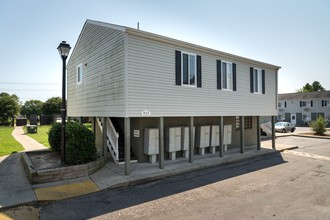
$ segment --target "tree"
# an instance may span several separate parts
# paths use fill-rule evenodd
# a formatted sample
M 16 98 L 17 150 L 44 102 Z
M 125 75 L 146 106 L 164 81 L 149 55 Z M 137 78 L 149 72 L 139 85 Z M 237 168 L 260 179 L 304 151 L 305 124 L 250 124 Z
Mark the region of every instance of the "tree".
M 53 97 L 49 99 L 44 103 L 42 108 L 43 114 L 48 115 L 57 114 L 61 114 L 61 109 L 62 99 L 59 97 Z
M 19 103 L 19 99 L 16 94 L 11 95 L 7 93 L 3 92 L 1 93 L 0 94 L 0 124 L 5 125 L 9 125 L 10 123 L 10 119 L 19 113 L 19 109 L 20 107 Z
M 38 100 L 29 100 L 31 101 L 26 101 L 22 107 L 21 108 L 21 112 L 20 110 L 21 115 L 25 115 L 29 118 L 31 114 L 35 114 L 40 115 L 42 112 L 43 105 L 44 103 L 42 101 Z
M 296 91 L 300 93 L 306 92 L 310 92 L 323 91 L 327 90 L 319 83 L 321 82 L 315 81 L 311 84 L 313 85 L 311 85 L 308 83 L 304 84 L 306 85 L 301 88 Z

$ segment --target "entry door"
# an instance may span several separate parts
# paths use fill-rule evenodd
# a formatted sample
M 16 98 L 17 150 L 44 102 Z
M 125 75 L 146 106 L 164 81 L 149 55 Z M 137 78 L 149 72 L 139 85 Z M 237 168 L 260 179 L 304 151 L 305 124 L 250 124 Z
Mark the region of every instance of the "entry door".
M 296 125 L 296 114 L 294 113 L 292 114 L 291 115 L 291 124 Z

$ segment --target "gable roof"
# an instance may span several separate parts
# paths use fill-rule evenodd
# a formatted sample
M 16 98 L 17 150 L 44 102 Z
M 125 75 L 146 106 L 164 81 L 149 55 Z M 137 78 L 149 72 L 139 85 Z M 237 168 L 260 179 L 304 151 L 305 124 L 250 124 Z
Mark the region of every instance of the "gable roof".
M 326 99 L 330 99 L 330 90 L 326 90 L 328 91 L 309 92 L 301 93 L 292 93 L 278 94 L 278 99 L 279 101 L 286 100 L 297 100 L 314 99 L 322 99 L 322 98 Z
M 76 46 L 80 40 L 82 34 L 87 24 L 92 24 L 101 26 L 118 30 L 125 32 L 130 35 L 163 43 L 165 43 L 180 47 L 184 47 L 193 50 L 203 52 L 205 53 L 223 57 L 230 59 L 238 60 L 249 63 L 254 63 L 258 65 L 277 70 L 278 70 L 282 67 L 271 64 L 255 60 L 240 56 L 224 52 L 209 48 L 190 43 L 156 34 L 124 26 L 117 25 L 109 23 L 87 19 L 80 34 L 72 52 L 72 54 L 74 53 Z M 71 55 L 68 62 L 70 64 Z

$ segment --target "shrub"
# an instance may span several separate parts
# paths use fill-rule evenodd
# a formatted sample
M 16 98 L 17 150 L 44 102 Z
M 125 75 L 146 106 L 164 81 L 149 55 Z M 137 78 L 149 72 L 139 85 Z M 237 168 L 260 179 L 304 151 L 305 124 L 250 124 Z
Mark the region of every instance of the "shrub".
M 48 133 L 48 141 L 50 145 L 51 149 L 52 150 L 56 152 L 60 152 L 61 150 L 61 123 L 53 123 Z
M 84 126 L 78 123 L 70 122 L 71 123 L 67 123 L 66 130 L 67 137 L 66 148 L 66 164 L 72 164 L 70 165 L 87 163 L 96 159 L 96 155 L 95 138 L 94 133 Z
M 324 117 L 320 116 L 316 119 L 316 120 L 311 122 L 310 126 L 315 133 L 315 134 L 320 135 L 325 135 L 323 134 L 327 131 L 326 130 L 327 123 Z
M 87 163 L 96 159 L 96 155 L 95 138 L 94 134 L 86 127 L 78 123 L 72 122 L 68 122 L 66 125 L 66 156 L 65 160 L 66 164 L 73 165 L 82 164 Z M 61 123 L 54 123 L 51 128 L 49 132 L 49 143 L 52 150 L 59 152 L 61 151 Z

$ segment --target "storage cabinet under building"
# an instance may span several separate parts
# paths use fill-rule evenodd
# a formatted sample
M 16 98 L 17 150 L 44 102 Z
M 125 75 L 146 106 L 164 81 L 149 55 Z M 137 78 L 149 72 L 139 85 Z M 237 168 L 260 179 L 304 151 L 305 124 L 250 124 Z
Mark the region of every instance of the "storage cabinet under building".
M 157 128 L 145 128 L 144 131 L 144 153 L 148 155 L 149 155 L 149 162 L 154 163 L 156 162 L 156 157 L 158 153 L 159 155 L 159 129 Z
M 171 154 L 169 155 L 171 160 L 175 160 L 177 151 L 181 151 L 181 136 L 182 130 L 181 132 L 181 127 L 171 127 L 166 129 L 165 138 L 165 150 Z
M 205 148 L 210 146 L 210 126 L 196 126 L 195 140 L 196 140 L 195 146 L 198 148 L 199 148 L 199 154 L 204 155 L 205 153 Z

